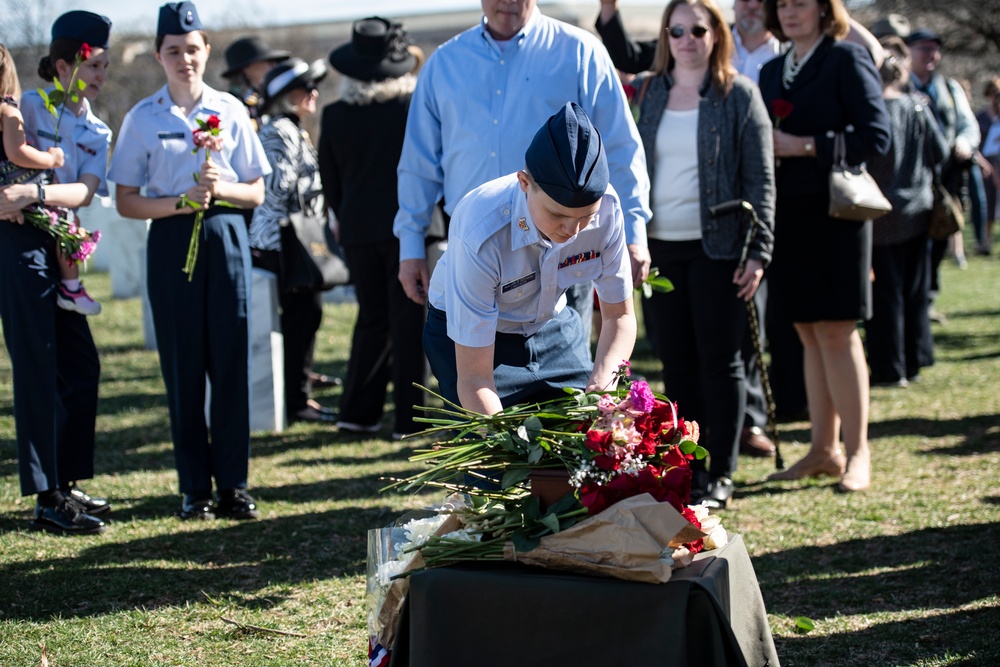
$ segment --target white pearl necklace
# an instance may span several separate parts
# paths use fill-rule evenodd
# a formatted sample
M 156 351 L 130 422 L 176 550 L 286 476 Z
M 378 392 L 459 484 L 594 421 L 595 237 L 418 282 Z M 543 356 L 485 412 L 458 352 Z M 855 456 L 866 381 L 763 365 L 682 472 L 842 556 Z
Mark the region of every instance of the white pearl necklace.
M 790 48 L 786 55 L 783 65 L 782 81 L 785 89 L 788 89 L 798 74 L 823 40 L 823 35 L 820 35 L 819 39 L 813 44 L 805 55 L 796 63 L 794 60 L 794 48 Z

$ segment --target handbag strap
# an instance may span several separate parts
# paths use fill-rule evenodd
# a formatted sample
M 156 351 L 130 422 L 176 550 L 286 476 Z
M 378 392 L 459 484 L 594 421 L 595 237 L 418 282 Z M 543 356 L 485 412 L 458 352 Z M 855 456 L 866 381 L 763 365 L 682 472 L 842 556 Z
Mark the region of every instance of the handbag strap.
M 837 132 L 834 137 L 833 158 L 833 163 L 834 165 L 842 168 L 847 166 L 846 159 L 846 140 L 844 132 Z

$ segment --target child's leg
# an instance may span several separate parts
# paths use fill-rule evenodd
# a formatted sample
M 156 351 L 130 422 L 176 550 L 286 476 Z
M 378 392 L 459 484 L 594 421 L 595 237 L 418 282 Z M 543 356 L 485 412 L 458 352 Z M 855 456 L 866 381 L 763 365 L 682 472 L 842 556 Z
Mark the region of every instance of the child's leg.
M 101 311 L 101 304 L 90 297 L 79 278 L 79 267 L 75 262 L 69 261 L 60 250 L 58 260 L 61 282 L 57 294 L 57 305 L 64 309 L 77 312 L 83 315 L 98 315 Z

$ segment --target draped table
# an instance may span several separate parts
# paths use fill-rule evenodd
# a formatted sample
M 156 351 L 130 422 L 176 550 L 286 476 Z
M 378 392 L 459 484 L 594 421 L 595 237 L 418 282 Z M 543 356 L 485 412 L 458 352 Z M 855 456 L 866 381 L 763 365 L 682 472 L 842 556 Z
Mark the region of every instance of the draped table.
M 630 667 L 778 667 L 779 663 L 757 580 L 741 535 L 732 535 L 728 546 L 699 554 L 689 567 L 673 571 L 671 580 L 662 585 L 583 576 L 509 563 L 474 564 L 426 570 L 411 576 L 409 592 L 403 608 L 390 667 L 441 667 L 460 663 L 483 667 L 577 667 L 623 665 Z

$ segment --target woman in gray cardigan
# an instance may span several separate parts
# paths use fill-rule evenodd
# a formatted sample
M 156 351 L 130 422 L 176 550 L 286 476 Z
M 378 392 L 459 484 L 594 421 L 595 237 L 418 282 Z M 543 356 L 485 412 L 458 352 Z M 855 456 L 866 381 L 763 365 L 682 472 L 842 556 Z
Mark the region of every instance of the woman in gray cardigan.
M 745 406 L 745 375 L 740 353 L 747 319 L 744 302 L 752 299 L 771 256 L 773 237 L 774 181 L 772 134 L 769 118 L 755 84 L 737 74 L 731 63 L 732 36 L 714 0 L 672 0 L 664 11 L 652 73 L 638 77 L 633 85 L 640 91 L 638 128 L 643 141 L 650 178 L 653 215 L 648 230 L 652 264 L 674 283 L 674 292 L 656 293 L 643 304 L 647 330 L 662 364 L 666 395 L 677 402 L 682 413 L 702 425 L 703 443 L 710 455 L 708 469 L 696 470 L 691 500 L 704 500 L 716 508 L 729 505 Z M 741 270 L 738 265 L 749 220 L 737 213 L 713 217 L 709 210 L 713 205 L 740 198 L 754 205 L 763 224 L 749 248 L 747 266 Z

